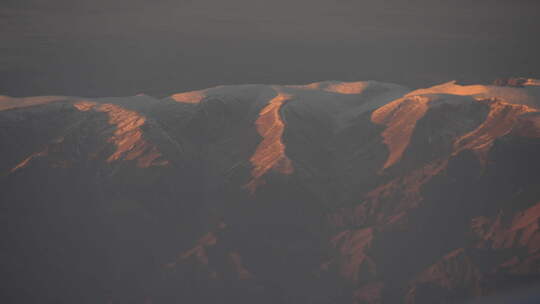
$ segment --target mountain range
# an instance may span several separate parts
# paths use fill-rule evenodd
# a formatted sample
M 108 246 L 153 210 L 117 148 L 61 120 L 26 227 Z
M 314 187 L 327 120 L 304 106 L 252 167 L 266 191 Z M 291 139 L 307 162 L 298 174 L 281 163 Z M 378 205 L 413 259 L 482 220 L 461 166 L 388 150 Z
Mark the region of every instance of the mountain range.
M 128 97 L 88 98 L 68 96 L 0 97 L 0 183 L 3 291 L 4 303 L 273 303 L 315 304 L 332 303 L 496 303 L 496 299 L 528 294 L 540 281 L 540 79 L 517 78 L 497 80 L 494 84 L 459 84 L 454 81 L 419 90 L 377 81 L 347 82 L 327 81 L 301 85 L 233 85 L 175 94 L 161 100 L 144 94 Z

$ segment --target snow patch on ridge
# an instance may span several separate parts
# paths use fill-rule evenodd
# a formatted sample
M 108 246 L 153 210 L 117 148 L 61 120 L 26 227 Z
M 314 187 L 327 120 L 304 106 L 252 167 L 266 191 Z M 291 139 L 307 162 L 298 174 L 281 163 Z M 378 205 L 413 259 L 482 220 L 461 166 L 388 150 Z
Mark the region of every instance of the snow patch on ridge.
M 382 135 L 390 153 L 382 169 L 387 169 L 398 162 L 407 148 L 417 123 L 425 114 L 429 108 L 441 103 L 470 102 L 483 102 L 487 100 L 500 100 L 489 103 L 490 111 L 487 120 L 475 130 L 457 139 L 454 145 L 454 155 L 466 149 L 474 150 L 479 156 L 482 162 L 486 161 L 485 157 L 495 139 L 510 132 L 519 116 L 526 113 L 535 112 L 540 108 L 540 88 L 534 87 L 524 88 L 504 87 L 480 85 L 471 85 L 463 86 L 459 85 L 452 81 L 428 88 L 415 90 L 381 107 L 374 111 L 371 118 L 374 123 L 387 126 Z M 457 96 L 470 97 L 470 99 L 457 98 Z
M 77 98 L 74 97 L 60 96 L 45 96 L 23 97 L 13 97 L 0 95 L 0 111 L 12 109 L 32 106 L 45 104 L 53 102 L 69 101 Z
M 506 87 L 487 85 L 458 85 L 455 81 L 452 81 L 428 88 L 415 90 L 407 94 L 407 96 L 415 95 L 436 94 L 446 94 L 464 96 L 470 96 L 477 100 L 481 100 L 493 98 L 497 98 L 502 99 L 509 103 L 526 105 L 534 107 L 540 107 L 540 88 L 533 85 L 529 85 L 524 88 Z M 537 80 L 530 80 L 530 83 L 535 83 L 540 82 Z
M 292 97 L 279 91 L 277 96 L 270 100 L 267 106 L 262 109 L 256 122 L 257 131 L 263 139 L 250 159 L 253 168 L 251 174 L 253 179 L 244 186 L 254 195 L 257 187 L 265 183 L 262 178 L 271 168 L 283 174 L 292 174 L 294 170 L 291 160 L 285 155 L 285 146 L 282 140 L 282 136 L 285 128 L 285 124 L 282 119 L 280 113 L 280 109 L 284 103 Z
M 378 109 L 372 115 L 372 122 L 386 125 L 387 127 L 382 134 L 385 143 L 388 147 L 390 153 L 383 167 L 385 169 L 397 163 L 401 158 L 405 150 L 408 146 L 417 121 L 424 116 L 427 111 L 430 99 L 424 96 L 413 96 L 406 98 L 397 100 Z
M 524 105 L 514 104 L 510 104 L 502 101 L 495 100 L 489 101 L 490 111 L 485 121 L 474 130 L 462 136 L 454 142 L 454 156 L 464 150 L 471 150 L 475 152 L 484 165 L 487 161 L 487 154 L 492 146 L 495 139 L 508 134 L 514 127 L 518 121 L 519 116 L 528 113 L 537 112 L 537 110 Z
M 145 168 L 153 166 L 163 166 L 169 163 L 165 160 L 161 160 L 162 154 L 158 151 L 157 147 L 148 143 L 143 137 L 143 132 L 141 128 L 146 122 L 146 118 L 136 112 L 125 109 L 117 105 L 111 104 L 100 104 L 90 101 L 82 101 L 74 104 L 73 106 L 80 111 L 88 111 L 92 110 L 108 114 L 110 124 L 116 126 L 115 131 L 108 141 L 116 146 L 116 151 L 107 158 L 107 162 L 112 162 L 120 160 L 136 160 L 138 167 Z

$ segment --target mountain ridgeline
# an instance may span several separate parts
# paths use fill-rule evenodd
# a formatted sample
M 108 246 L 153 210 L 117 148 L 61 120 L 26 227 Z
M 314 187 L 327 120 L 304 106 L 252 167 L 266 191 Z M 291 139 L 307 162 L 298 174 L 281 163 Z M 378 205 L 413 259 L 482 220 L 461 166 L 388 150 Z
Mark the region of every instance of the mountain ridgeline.
M 533 79 L 498 80 L 492 85 L 462 85 L 450 82 L 415 91 L 399 85 L 377 82 L 321 82 L 304 85 L 248 85 L 224 86 L 173 95 L 160 100 L 143 94 L 131 97 L 92 98 L 49 96 L 17 98 L 0 95 L 0 198 L 1 202 L 3 298 L 3 303 L 105 303 L 113 304 L 226 303 L 356 304 L 397 303 L 488 303 L 490 298 L 525 294 L 540 282 L 540 81 Z

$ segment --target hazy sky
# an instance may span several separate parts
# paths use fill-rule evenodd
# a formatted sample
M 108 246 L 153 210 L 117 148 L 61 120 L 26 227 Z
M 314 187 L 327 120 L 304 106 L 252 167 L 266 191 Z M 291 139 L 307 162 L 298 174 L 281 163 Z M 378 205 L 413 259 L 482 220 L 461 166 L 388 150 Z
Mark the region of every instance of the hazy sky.
M 55 94 L 93 96 L 130 95 L 142 92 L 159 96 L 171 93 L 223 84 L 248 83 L 304 83 L 322 80 L 383 80 L 417 87 L 454 79 L 465 81 L 484 82 L 505 76 L 540 76 L 540 1 L 532 0 L 409 0 L 107 0 L 0 0 L 0 95 L 24 95 Z

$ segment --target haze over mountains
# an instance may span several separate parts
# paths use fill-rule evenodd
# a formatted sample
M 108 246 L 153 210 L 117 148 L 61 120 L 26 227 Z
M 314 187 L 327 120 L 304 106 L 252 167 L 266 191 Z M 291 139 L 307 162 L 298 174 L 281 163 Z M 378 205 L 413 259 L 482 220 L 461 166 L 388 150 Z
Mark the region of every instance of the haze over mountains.
M 480 301 L 487 296 L 509 295 L 540 284 L 540 92 L 539 80 L 523 78 L 497 81 L 497 85 L 461 85 L 451 81 L 416 91 L 400 85 L 375 81 L 355 82 L 324 81 L 305 85 L 247 85 L 223 86 L 177 94 L 161 99 L 142 94 L 129 97 L 94 98 L 47 96 L 20 98 L 0 96 L 0 199 L 2 206 L 2 271 L 5 283 L 2 301 L 9 303 L 440 303 Z
M 332 79 L 348 80 L 369 79 L 402 84 L 412 87 L 427 87 L 453 79 L 468 83 L 486 83 L 495 78 L 512 76 L 535 77 L 540 67 L 540 42 L 537 38 L 540 26 L 540 2 L 533 0 L 413 0 L 409 1 L 393 0 L 334 1 L 324 0 L 226 0 L 156 0 L 151 2 L 142 0 L 2 0 L 0 4 L 0 93 L 12 96 L 42 95 L 46 94 L 88 96 L 127 96 L 142 93 L 162 97 L 178 92 L 205 88 L 223 84 L 268 83 L 285 84 Z

